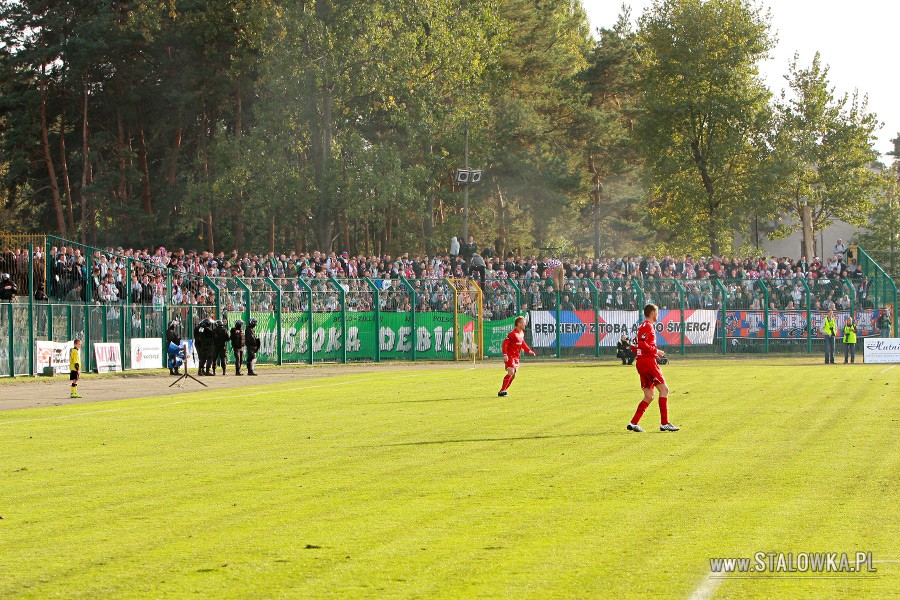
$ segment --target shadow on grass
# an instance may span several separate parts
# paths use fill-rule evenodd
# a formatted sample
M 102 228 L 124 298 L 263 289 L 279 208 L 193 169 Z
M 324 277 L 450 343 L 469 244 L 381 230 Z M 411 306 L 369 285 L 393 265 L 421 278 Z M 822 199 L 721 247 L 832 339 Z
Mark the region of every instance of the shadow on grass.
M 391 447 L 414 446 L 469 443 L 519 441 L 553 439 L 576 438 L 602 437 L 604 436 L 615 435 L 619 432 L 601 432 L 570 434 L 521 436 L 486 438 L 479 438 L 436 440 L 429 440 L 376 445 L 366 447 Z

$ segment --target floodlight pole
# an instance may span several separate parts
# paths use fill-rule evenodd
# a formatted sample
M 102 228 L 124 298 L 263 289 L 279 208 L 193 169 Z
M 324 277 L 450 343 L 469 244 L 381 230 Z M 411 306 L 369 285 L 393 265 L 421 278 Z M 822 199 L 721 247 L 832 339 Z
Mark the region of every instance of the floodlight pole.
M 463 221 L 462 234 L 462 238 L 461 242 L 464 244 L 468 243 L 468 224 L 469 202 L 469 181 L 463 184 L 464 192 Z M 468 136 L 468 131 L 467 120 L 465 124 L 464 167 L 465 171 L 469 171 L 469 159 Z

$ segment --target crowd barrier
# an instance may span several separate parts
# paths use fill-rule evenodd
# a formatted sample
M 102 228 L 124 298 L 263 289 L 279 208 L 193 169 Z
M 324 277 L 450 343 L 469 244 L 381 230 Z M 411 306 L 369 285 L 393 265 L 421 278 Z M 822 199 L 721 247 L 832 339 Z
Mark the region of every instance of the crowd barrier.
M 470 279 L 336 279 L 203 277 L 48 237 L 44 255 L 51 264 L 50 247 L 75 247 L 83 258 L 78 268 L 55 268 L 36 260 L 30 245 L 23 289 L 35 290 L 38 285 L 50 292 L 48 300 L 39 300 L 31 293 L 0 305 L 0 376 L 37 374 L 45 367 L 46 354 L 37 355 L 37 342 L 63 342 L 78 338 L 85 340 L 83 355 L 86 370 L 96 369 L 95 345 L 117 345 L 124 369 L 131 369 L 132 340 L 164 339 L 168 323 L 177 317 L 182 337 L 190 339 L 195 324 L 205 317 L 224 320 L 230 328 L 239 319 L 247 323 L 255 317 L 261 344 L 258 363 L 267 364 L 401 360 L 471 360 L 500 356 L 502 343 L 519 314 L 527 317 L 526 339 L 543 357 L 590 358 L 614 356 L 621 336 L 633 337 L 644 305 L 651 302 L 661 307 L 657 338 L 670 354 L 822 353 L 822 320 L 833 302 L 839 327 L 851 316 L 857 321 L 860 338 L 888 335 L 887 319 L 897 331 L 897 291 L 892 280 L 860 249 L 865 278 L 842 280 L 682 279 L 567 279 L 560 290 L 553 281 L 538 279 L 487 279 L 482 287 Z M 124 269 L 126 281 L 140 284 L 115 291 L 102 279 L 110 269 Z

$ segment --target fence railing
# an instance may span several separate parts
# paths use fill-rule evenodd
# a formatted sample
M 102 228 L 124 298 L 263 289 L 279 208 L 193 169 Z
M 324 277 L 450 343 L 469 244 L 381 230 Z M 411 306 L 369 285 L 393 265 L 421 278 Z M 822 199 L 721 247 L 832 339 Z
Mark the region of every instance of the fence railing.
M 528 317 L 527 340 L 543 357 L 586 358 L 614 355 L 621 335 L 632 337 L 642 317 L 641 308 L 650 301 L 660 306 L 659 341 L 670 353 L 723 355 L 740 353 L 810 353 L 823 351 L 822 321 L 830 308 L 835 311 L 839 328 L 850 315 L 858 322 L 859 337 L 884 336 L 897 331 L 897 291 L 893 281 L 860 249 L 863 276 L 851 279 L 567 279 L 559 290 L 553 281 L 534 278 L 486 280 L 483 288 L 468 279 L 419 279 L 239 278 L 186 273 L 154 263 L 47 237 L 45 258 L 56 266 L 41 271 L 32 246 L 27 249 L 26 290 L 43 280 L 51 298 L 42 301 L 35 293 L 0 304 L 0 376 L 35 374 L 41 370 L 34 345 L 38 341 L 86 340 L 83 359 L 87 371 L 95 368 L 94 343 L 119 344 L 124 368 L 129 370 L 131 340 L 139 338 L 164 338 L 168 322 L 177 317 L 183 337 L 190 338 L 195 324 L 205 317 L 225 320 L 230 328 L 235 321 L 255 319 L 262 344 L 257 359 L 260 364 L 276 364 L 400 360 L 466 360 L 501 355 L 501 345 L 518 314 Z M 56 260 L 63 246 L 66 260 Z

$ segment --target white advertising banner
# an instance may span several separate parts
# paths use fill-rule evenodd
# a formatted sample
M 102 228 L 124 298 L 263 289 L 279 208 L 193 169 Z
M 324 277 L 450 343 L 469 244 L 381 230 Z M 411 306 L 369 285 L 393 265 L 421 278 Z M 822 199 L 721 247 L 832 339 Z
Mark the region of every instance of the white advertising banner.
M 130 352 L 132 369 L 157 369 L 161 367 L 163 363 L 162 356 L 162 340 L 159 338 L 133 338 L 131 342 Z
M 863 342 L 864 346 L 864 362 L 877 364 L 900 363 L 900 338 L 865 338 Z
M 186 346 L 185 355 L 185 362 L 189 368 L 199 368 L 199 359 L 193 339 L 188 339 L 186 340 L 182 340 L 182 344 Z
M 36 369 L 39 371 L 48 366 L 52 366 L 55 373 L 69 373 L 69 352 L 74 346 L 74 342 L 64 342 L 36 341 Z
M 122 360 L 119 343 L 94 343 L 93 345 L 98 373 L 103 373 L 118 372 L 122 371 Z

